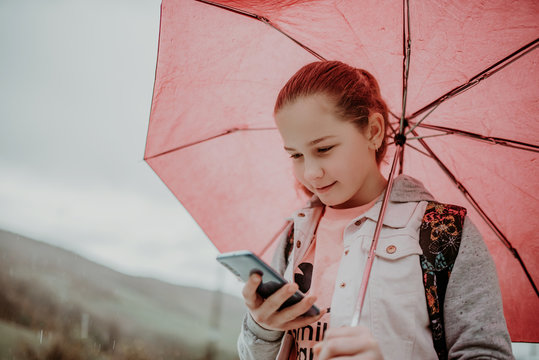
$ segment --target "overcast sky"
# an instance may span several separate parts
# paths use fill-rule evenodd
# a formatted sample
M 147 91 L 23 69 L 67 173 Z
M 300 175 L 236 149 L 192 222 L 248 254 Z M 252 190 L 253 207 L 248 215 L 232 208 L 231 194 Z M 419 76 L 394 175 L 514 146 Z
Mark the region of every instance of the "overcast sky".
M 239 294 L 237 281 L 223 271 L 215 259 L 217 251 L 193 220 L 144 161 L 143 156 L 153 88 L 159 30 L 160 0 L 0 0 L 0 7 L 0 213 L 0 228 L 66 248 L 105 265 L 130 274 L 155 277 L 170 282 L 212 288 L 224 283 L 228 291 Z

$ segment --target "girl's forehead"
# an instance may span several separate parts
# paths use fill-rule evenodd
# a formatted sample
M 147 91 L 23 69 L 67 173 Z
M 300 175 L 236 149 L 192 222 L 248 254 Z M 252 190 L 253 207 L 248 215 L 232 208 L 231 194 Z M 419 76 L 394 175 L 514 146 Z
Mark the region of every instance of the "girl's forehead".
M 325 119 L 329 119 L 338 117 L 338 115 L 334 105 L 327 96 L 321 95 L 311 95 L 298 98 L 291 102 L 283 106 L 275 116 L 277 123 L 288 123 L 293 122 L 299 125 L 309 125 L 310 123 L 323 121 Z
M 297 99 L 293 102 L 286 105 L 275 115 L 276 123 L 280 133 L 285 143 L 285 147 L 295 148 L 301 146 L 311 146 L 316 140 L 324 138 L 332 138 L 344 136 L 352 131 L 359 131 L 352 122 L 340 118 L 333 105 L 326 97 L 311 96 Z

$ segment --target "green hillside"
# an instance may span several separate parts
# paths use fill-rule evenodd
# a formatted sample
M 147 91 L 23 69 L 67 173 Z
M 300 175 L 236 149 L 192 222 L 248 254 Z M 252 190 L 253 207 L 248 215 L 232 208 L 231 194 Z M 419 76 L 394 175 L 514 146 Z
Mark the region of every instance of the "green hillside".
M 68 251 L 0 230 L 0 352 L 0 359 L 171 359 L 237 359 L 235 346 L 244 308 L 240 299 L 218 292 L 212 292 L 196 288 L 173 285 L 153 279 L 128 276 L 92 262 Z

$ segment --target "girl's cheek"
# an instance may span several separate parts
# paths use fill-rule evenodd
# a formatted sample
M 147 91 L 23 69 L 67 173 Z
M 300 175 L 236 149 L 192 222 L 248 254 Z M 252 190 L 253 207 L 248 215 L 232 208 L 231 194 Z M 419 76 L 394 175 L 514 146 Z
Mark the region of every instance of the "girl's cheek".
M 304 175 L 303 167 L 299 161 L 295 160 L 293 166 L 293 171 L 296 178 L 302 183 L 304 183 L 303 175 Z

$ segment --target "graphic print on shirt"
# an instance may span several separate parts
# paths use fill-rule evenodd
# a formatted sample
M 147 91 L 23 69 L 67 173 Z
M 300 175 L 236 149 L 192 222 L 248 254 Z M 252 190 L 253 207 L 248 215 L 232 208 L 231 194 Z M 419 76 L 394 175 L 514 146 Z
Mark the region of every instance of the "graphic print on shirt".
M 291 355 L 291 359 L 298 360 L 314 360 L 313 346 L 318 342 L 321 342 L 328 327 L 328 315 L 326 314 L 323 319 L 317 322 L 300 328 L 289 330 L 287 331 L 295 338 L 295 350 Z M 294 274 L 294 280 L 298 285 L 300 291 L 307 293 L 311 288 L 313 277 L 314 266 L 310 261 L 299 263 Z M 306 259 L 313 259 L 313 251 L 307 253 Z M 331 308 L 327 307 L 327 313 L 329 314 Z
M 295 350 L 297 351 L 291 353 L 291 359 L 298 360 L 314 360 L 314 351 L 312 346 L 308 347 L 301 347 L 299 343 L 309 341 L 319 342 L 323 340 L 326 331 L 328 327 L 328 323 L 319 321 L 315 324 L 308 325 L 304 327 L 290 330 L 287 332 L 294 337 L 295 341 Z M 328 312 L 331 309 L 327 308 Z
M 302 273 L 294 273 L 294 280 L 298 285 L 300 292 L 307 293 L 311 286 L 313 270 L 313 264 L 305 262 L 297 266 Z

